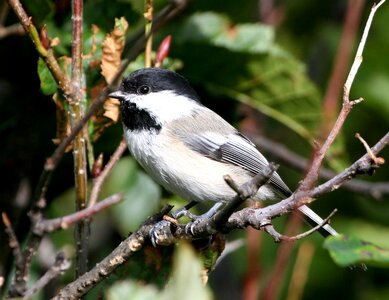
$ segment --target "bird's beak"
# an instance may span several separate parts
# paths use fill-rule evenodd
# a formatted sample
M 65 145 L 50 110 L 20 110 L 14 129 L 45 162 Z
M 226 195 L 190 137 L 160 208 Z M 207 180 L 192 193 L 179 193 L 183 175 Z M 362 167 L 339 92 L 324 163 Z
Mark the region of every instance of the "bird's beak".
M 114 92 L 113 92 L 108 95 L 110 98 L 114 98 L 119 100 L 123 100 L 125 98 L 126 94 L 119 90 L 118 90 Z

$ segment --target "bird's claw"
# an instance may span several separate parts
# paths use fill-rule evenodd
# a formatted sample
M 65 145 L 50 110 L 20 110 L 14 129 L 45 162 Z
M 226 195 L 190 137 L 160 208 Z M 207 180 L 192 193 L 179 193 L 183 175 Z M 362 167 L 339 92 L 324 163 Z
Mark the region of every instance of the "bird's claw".
M 159 245 L 168 245 L 172 243 L 172 240 L 173 242 L 175 238 L 173 235 L 171 231 L 171 222 L 164 220 L 161 221 L 157 223 L 150 229 L 149 234 L 150 239 L 153 246 L 156 247 Z

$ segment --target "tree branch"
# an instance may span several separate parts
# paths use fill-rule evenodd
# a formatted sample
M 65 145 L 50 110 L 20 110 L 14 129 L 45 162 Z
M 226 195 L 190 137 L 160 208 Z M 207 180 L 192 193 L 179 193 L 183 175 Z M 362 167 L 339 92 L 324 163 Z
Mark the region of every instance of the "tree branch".
M 99 196 L 102 185 L 109 174 L 126 149 L 127 149 L 127 145 L 123 138 L 112 156 L 111 157 L 109 161 L 105 166 L 103 170 L 99 175 L 98 177 L 94 179 L 89 199 L 88 207 L 91 207 L 95 205 Z
M 35 224 L 34 229 L 34 233 L 38 234 L 42 236 L 47 233 L 53 232 L 59 229 L 66 229 L 70 226 L 77 223 L 81 222 L 82 220 L 90 218 L 99 212 L 104 210 L 122 201 L 123 199 L 123 195 L 119 193 L 111 196 L 103 200 L 92 206 L 87 207 L 72 214 L 65 216 L 53 219 L 45 219 L 41 220 Z
M 325 193 L 332 192 L 334 189 L 353 177 L 364 172 L 369 172 L 370 168 L 377 168 L 372 163 L 368 154 L 366 154 L 344 171 L 331 180 L 309 191 L 302 191 L 298 194 L 294 194 L 288 198 L 277 203 L 263 208 L 245 208 L 232 214 L 223 226 L 225 232 L 237 229 L 245 228 L 251 226 L 257 229 L 263 229 L 271 224 L 271 220 L 281 215 L 292 211 L 299 206 L 312 201 Z M 86 293 L 95 285 L 104 279 L 118 267 L 131 257 L 134 253 L 142 249 L 146 241 L 150 239 L 149 234 L 155 223 L 159 222 L 171 209 L 172 205 L 164 208 L 161 212 L 147 220 L 139 228 L 136 232 L 132 234 L 125 240 L 112 252 L 92 269 L 62 289 L 54 299 L 77 299 Z M 212 225 L 212 220 L 205 220 L 195 224 L 193 230 L 194 234 L 190 233 L 185 230 L 186 224 L 177 224 L 174 233 L 170 232 L 166 235 L 169 239 L 164 245 L 173 244 L 182 239 L 189 240 L 211 235 L 215 233 L 215 229 Z M 376 155 L 389 144 L 389 132 L 370 150 Z M 237 190 L 240 197 L 246 197 L 245 190 L 240 187 Z M 323 223 L 317 226 L 316 230 L 325 224 L 333 214 L 331 214 Z M 213 218 L 217 218 L 218 213 Z M 174 236 L 173 240 L 169 237 Z M 262 174 L 264 179 L 266 175 Z
M 32 296 L 39 291 L 48 284 L 51 280 L 60 275 L 70 268 L 71 264 L 69 260 L 65 258 L 64 253 L 60 252 L 56 256 L 54 264 L 49 268 L 46 272 L 31 288 L 27 290 L 23 298 L 24 299 L 31 299 Z
M 302 181 L 297 191 L 305 191 L 311 188 L 317 180 L 320 167 L 325 155 L 343 126 L 344 123 L 353 106 L 362 101 L 362 98 L 352 101 L 349 100 L 349 95 L 351 87 L 357 72 L 362 62 L 362 57 L 363 51 L 374 15 L 377 9 L 386 1 L 382 0 L 377 5 L 373 5 L 371 12 L 365 26 L 365 28 L 360 42 L 357 51 L 354 61 L 344 86 L 343 102 L 343 106 L 335 123 L 332 129 L 324 143 L 320 148 L 314 151 L 314 157 L 306 176 Z
M 71 82 L 74 93 L 74 97 L 71 101 L 69 106 L 70 112 L 70 123 L 72 128 L 82 120 L 86 104 L 84 94 L 85 87 L 83 86 L 82 79 L 83 72 L 82 55 L 83 43 L 82 39 L 83 35 L 83 0 L 72 0 L 72 59 Z M 84 127 L 75 138 L 73 142 L 74 175 L 75 179 L 75 206 L 77 211 L 85 209 L 87 201 L 87 179 L 86 142 L 87 134 Z M 86 272 L 88 261 L 89 223 L 89 219 L 84 219 L 77 223 L 74 230 L 75 236 L 76 277 Z
M 86 294 L 90 289 L 103 280 L 138 251 L 141 250 L 148 237 L 149 232 L 156 222 L 162 220 L 163 216 L 169 212 L 172 208 L 172 206 L 168 205 L 162 211 L 146 220 L 137 231 L 131 234 L 128 238 L 121 242 L 115 250 L 114 250 L 93 268 L 88 272 L 84 274 L 60 290 L 58 294 L 52 299 L 55 300 L 66 299 L 70 300 L 74 299 L 75 300 Z
M 302 172 L 306 171 L 309 165 L 309 160 L 291 151 L 281 144 L 271 140 L 264 136 L 259 136 L 245 133 L 258 147 L 260 150 L 265 152 L 276 161 L 278 161 L 288 165 Z M 356 193 L 370 196 L 376 199 L 379 199 L 386 195 L 389 195 L 389 182 L 371 182 L 358 179 L 354 179 L 344 183 L 340 188 Z M 336 173 L 331 170 L 324 167 L 319 168 L 319 177 L 323 179 L 328 180 L 336 176 Z

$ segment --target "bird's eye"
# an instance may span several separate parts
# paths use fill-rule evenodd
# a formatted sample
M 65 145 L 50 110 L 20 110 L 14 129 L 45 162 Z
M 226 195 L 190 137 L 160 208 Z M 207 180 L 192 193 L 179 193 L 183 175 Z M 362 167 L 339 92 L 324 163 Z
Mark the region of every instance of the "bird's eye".
M 150 91 L 150 87 L 146 85 L 143 85 L 138 88 L 138 92 L 139 94 L 143 94 L 144 95 L 149 93 Z

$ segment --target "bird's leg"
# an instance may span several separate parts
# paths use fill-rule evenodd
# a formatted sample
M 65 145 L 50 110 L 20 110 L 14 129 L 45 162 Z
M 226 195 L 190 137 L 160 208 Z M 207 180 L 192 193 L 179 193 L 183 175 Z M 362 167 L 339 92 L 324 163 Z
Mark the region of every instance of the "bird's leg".
M 194 229 L 198 223 L 211 219 L 220 209 L 223 206 L 224 202 L 220 201 L 213 205 L 207 212 L 203 214 L 198 216 L 194 215 L 189 212 L 190 215 L 186 215 L 192 220 L 185 227 L 185 232 L 194 235 Z
M 194 216 L 194 215 L 189 212 L 189 209 L 193 207 L 199 203 L 195 201 L 192 201 L 190 202 L 184 206 L 176 210 L 172 213 L 171 214 L 172 217 L 177 220 L 182 217 L 185 216 L 189 216 L 187 217 Z

